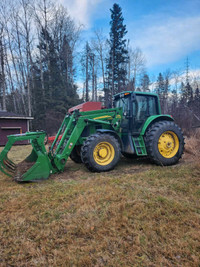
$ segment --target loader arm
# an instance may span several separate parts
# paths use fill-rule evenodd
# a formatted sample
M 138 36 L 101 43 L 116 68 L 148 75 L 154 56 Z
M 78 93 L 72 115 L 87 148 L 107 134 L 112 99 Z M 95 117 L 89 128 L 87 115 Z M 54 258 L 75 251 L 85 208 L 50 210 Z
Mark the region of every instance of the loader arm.
M 80 112 L 76 110 L 71 114 L 66 115 L 62 124 L 50 149 L 48 155 L 51 161 L 52 166 L 58 171 L 63 171 L 68 158 L 70 155 L 74 147 L 77 143 L 82 144 L 84 140 L 81 135 L 86 126 L 102 125 L 103 127 L 107 127 L 112 130 L 119 131 L 121 118 L 122 118 L 122 109 L 115 108 L 115 109 Z

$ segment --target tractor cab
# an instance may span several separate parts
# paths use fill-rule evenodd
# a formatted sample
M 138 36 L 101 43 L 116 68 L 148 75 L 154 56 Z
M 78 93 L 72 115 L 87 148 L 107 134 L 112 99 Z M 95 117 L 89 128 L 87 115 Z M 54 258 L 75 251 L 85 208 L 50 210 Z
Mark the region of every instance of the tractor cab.
M 123 92 L 118 94 L 114 96 L 114 106 L 118 108 L 118 107 L 122 107 L 123 109 L 123 118 L 121 128 L 122 126 L 122 132 L 125 133 L 131 133 L 131 135 L 136 135 L 140 134 L 142 128 L 146 120 L 151 116 L 156 115 L 160 115 L 161 111 L 159 102 L 158 97 L 156 94 L 143 92 L 133 92 L 129 91 L 131 92 Z

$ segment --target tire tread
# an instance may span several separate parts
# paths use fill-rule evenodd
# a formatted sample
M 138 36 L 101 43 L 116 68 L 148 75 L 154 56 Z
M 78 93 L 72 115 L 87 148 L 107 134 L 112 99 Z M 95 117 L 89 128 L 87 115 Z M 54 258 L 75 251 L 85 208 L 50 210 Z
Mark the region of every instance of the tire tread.
M 172 121 L 158 121 L 160 122 L 155 122 L 147 131 L 145 135 L 145 141 L 147 153 L 150 160 L 158 165 L 172 165 L 178 162 L 178 160 L 182 157 L 184 148 L 184 139 L 182 131 L 178 125 L 177 125 Z M 167 128 L 174 128 L 174 132 L 175 131 L 178 133 L 179 143 L 180 146 L 178 151 L 176 155 L 172 158 L 169 160 L 163 157 L 163 161 L 160 161 L 162 160 L 158 158 L 155 152 L 155 148 L 153 144 L 153 142 L 158 131 L 160 131 L 164 128 L 166 129 L 162 132 L 167 131 Z
M 90 161 L 89 159 L 89 155 L 91 147 L 92 142 L 93 142 L 100 137 L 104 138 L 109 136 L 110 137 L 112 138 L 116 145 L 117 149 L 119 152 L 119 154 L 121 154 L 121 150 L 120 145 L 118 141 L 113 135 L 101 133 L 97 133 L 88 137 L 86 141 L 84 143 L 81 148 L 81 157 L 82 161 L 85 165 L 89 171 L 90 170 L 92 172 L 101 172 L 108 171 L 112 170 L 115 167 L 116 163 L 107 170 L 101 170 L 93 165 Z

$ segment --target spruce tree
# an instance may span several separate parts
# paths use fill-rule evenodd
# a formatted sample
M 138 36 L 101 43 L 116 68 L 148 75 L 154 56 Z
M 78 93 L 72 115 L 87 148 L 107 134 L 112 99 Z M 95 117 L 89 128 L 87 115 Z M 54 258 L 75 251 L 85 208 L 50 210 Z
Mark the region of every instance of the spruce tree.
M 127 42 L 128 41 L 124 38 L 127 32 L 126 27 L 126 25 L 124 25 L 124 20 L 121 7 L 117 4 L 115 3 L 110 11 L 111 11 L 110 32 L 109 47 L 110 45 L 109 57 L 107 60 L 108 64 L 107 65 L 107 71 L 108 79 L 107 83 L 108 87 L 108 91 L 109 93 L 107 97 L 110 97 L 104 102 L 110 101 L 112 100 L 112 96 L 116 93 L 122 91 L 125 86 L 127 71 L 126 65 L 128 60 Z
M 198 87 L 198 85 L 195 91 L 194 102 L 194 108 L 195 112 L 199 117 L 200 115 L 200 91 Z
M 169 77 L 167 76 L 166 75 L 164 82 L 164 90 L 161 95 L 161 96 L 163 103 L 163 112 L 166 113 L 168 112 L 168 96 L 170 89 Z
M 198 87 L 198 85 L 195 91 L 195 100 L 200 101 L 200 91 Z
M 185 96 L 188 102 L 192 102 L 193 100 L 193 90 L 189 82 L 188 81 L 185 87 Z
M 182 81 L 180 85 L 181 101 L 182 100 L 184 99 L 183 95 L 184 97 L 184 91 L 185 85 L 183 81 Z
M 143 74 L 142 78 L 141 79 L 141 90 L 144 91 L 144 92 L 149 90 L 150 80 L 148 75 L 147 74 Z
M 193 100 L 193 90 L 189 82 L 187 82 L 186 86 L 182 81 L 180 89 L 181 93 L 181 102 L 185 104 L 187 104 Z
M 160 96 L 165 90 L 165 84 L 163 76 L 160 72 L 159 75 L 157 79 L 156 89 L 156 93 Z
M 156 92 L 159 96 L 161 107 L 163 112 L 165 109 L 165 102 L 164 93 L 166 88 L 165 81 L 162 74 L 160 72 L 157 79 L 156 90 Z
M 84 81 L 85 87 L 83 90 L 83 101 L 89 101 L 89 84 L 91 77 L 91 71 L 92 73 L 91 66 L 91 59 L 92 51 L 90 46 L 88 42 L 86 42 L 81 58 L 81 60 L 80 62 L 82 66 L 82 70 L 84 77 L 85 83 Z

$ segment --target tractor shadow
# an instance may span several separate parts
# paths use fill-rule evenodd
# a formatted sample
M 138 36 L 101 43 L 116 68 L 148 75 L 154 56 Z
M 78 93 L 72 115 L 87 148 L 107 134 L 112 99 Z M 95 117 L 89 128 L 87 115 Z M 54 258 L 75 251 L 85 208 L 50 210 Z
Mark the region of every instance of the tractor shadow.
M 131 174 L 135 173 L 144 172 L 150 169 L 155 165 L 151 163 L 151 161 L 146 157 L 139 157 L 131 159 L 123 157 L 121 157 L 121 158 L 115 169 L 111 171 L 113 175 L 114 174 L 116 173 L 116 175 L 120 173 L 123 175 L 126 174 Z
M 157 170 L 161 168 L 176 168 L 186 164 L 190 164 L 192 159 L 188 160 L 188 157 L 184 157 L 180 160 L 178 164 L 170 166 L 158 166 L 150 161 L 147 157 L 138 157 L 133 159 L 129 159 L 122 156 L 120 160 L 113 170 L 106 172 L 101 173 L 95 172 L 91 172 L 83 165 L 85 164 L 79 164 L 74 162 L 70 159 L 68 159 L 67 163 L 63 172 L 57 174 L 51 175 L 51 179 L 56 180 L 64 181 L 69 180 L 78 181 L 85 180 L 89 181 L 89 180 L 97 178 L 103 175 L 104 176 L 119 176 L 117 177 L 131 174 L 130 175 L 138 173 L 142 173 L 151 170 Z
M 142 158 L 128 159 L 122 156 L 120 160 L 113 170 L 106 172 L 101 173 L 95 172 L 91 172 L 83 165 L 85 164 L 78 164 L 69 159 L 65 167 L 64 172 L 57 174 L 52 175 L 50 179 L 57 180 L 83 180 L 94 179 L 102 175 L 106 175 L 117 176 L 127 174 L 132 174 L 146 171 L 153 168 L 151 167 L 156 165 L 152 164 L 148 158 L 144 157 Z

